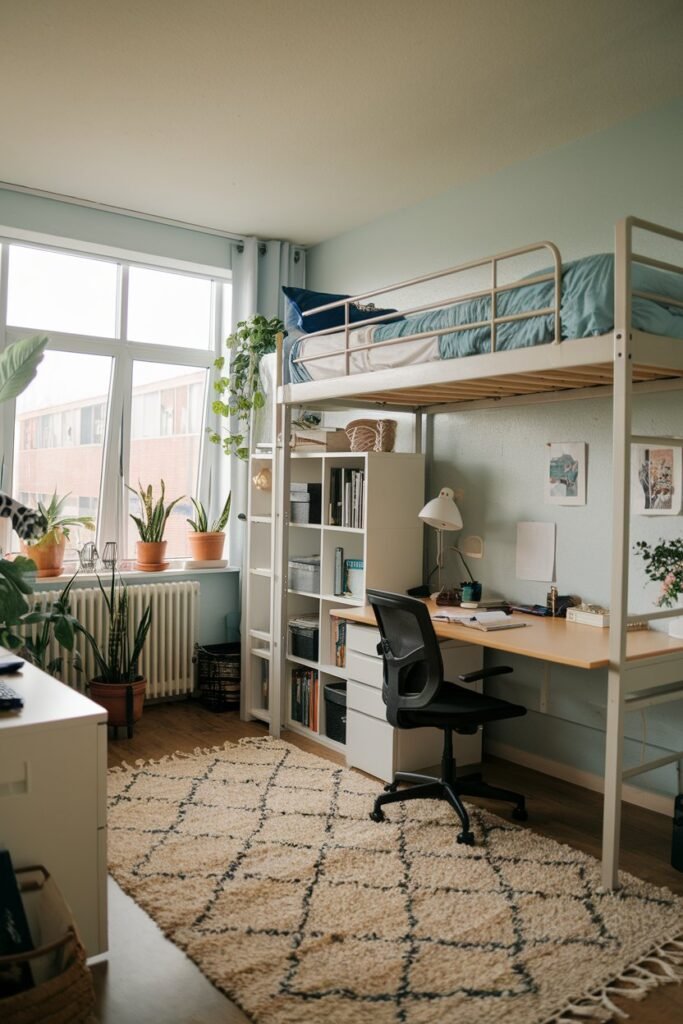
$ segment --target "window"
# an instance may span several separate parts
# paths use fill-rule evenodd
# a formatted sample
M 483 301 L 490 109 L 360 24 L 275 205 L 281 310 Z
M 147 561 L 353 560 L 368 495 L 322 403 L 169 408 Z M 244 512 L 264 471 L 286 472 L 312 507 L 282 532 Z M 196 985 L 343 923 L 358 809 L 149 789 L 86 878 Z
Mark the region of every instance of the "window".
M 12 492 L 30 506 L 49 499 L 54 491 L 68 498 L 64 513 L 76 516 L 91 515 L 96 519 L 98 548 L 116 538 L 122 557 L 134 557 L 137 533 L 127 513 L 139 511 L 137 501 L 124 485 L 152 484 L 156 494 L 163 477 L 168 498 L 183 496 L 167 524 L 168 557 L 186 556 L 186 519 L 192 512 L 190 498 L 202 495 L 201 463 L 209 399 L 207 385 L 216 339 L 230 314 L 231 284 L 221 278 L 11 243 L 0 244 L 0 258 L 9 262 L 7 310 L 0 309 L 0 332 L 5 320 L 8 343 L 27 334 L 26 328 L 47 333 L 50 343 L 35 379 L 15 403 L 15 429 L 12 460 Z M 67 557 L 75 558 L 84 541 L 95 539 L 90 532 L 74 528 Z M 127 324 L 125 335 L 118 327 Z

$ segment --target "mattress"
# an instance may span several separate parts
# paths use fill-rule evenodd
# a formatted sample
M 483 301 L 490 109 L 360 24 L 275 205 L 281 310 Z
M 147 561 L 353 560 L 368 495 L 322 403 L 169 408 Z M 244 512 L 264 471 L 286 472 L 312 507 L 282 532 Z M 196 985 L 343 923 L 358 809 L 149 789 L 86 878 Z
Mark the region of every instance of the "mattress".
M 462 357 L 491 352 L 490 327 L 477 327 L 436 335 L 428 332 L 451 327 L 477 323 L 490 317 L 490 297 L 481 297 L 413 315 L 392 323 L 357 327 L 349 331 L 349 373 L 354 374 Z M 562 265 L 561 336 L 563 340 L 601 335 L 613 330 L 614 258 L 612 254 L 598 254 Z M 683 302 L 683 276 L 634 263 L 632 277 L 633 289 L 661 294 L 662 302 L 634 297 L 632 304 L 632 322 L 634 328 L 654 334 L 683 339 L 683 308 L 667 301 Z M 297 383 L 346 375 L 345 355 L 332 353 L 344 345 L 344 332 L 320 337 L 291 332 L 285 344 L 285 377 L 288 383 Z M 553 315 L 531 316 L 524 319 L 498 325 L 495 349 L 507 350 L 551 343 L 554 335 Z M 553 306 L 555 284 L 551 281 L 527 285 L 522 278 L 517 287 L 498 294 L 497 315 L 510 315 Z M 376 343 L 404 336 L 407 340 L 384 346 Z M 426 334 L 422 339 L 409 339 L 413 334 Z

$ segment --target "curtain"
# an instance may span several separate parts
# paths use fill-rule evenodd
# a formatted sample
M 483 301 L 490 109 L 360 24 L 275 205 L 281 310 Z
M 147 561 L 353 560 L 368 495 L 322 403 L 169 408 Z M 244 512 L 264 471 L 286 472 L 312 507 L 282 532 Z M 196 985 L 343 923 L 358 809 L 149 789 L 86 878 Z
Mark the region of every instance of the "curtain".
M 281 241 L 263 241 L 250 237 L 233 246 L 232 259 L 233 286 L 231 331 L 238 322 L 256 314 L 268 317 L 284 317 L 284 297 L 281 291 L 283 285 L 303 286 L 305 282 L 305 251 L 300 247 Z M 217 487 L 212 488 L 216 505 L 220 504 L 220 495 L 232 490 L 232 510 L 228 528 L 228 550 L 231 565 L 243 567 L 246 530 L 246 521 L 239 516 L 246 516 L 248 484 L 247 463 L 233 456 L 225 456 L 222 451 L 217 449 L 221 458 L 215 464 Z

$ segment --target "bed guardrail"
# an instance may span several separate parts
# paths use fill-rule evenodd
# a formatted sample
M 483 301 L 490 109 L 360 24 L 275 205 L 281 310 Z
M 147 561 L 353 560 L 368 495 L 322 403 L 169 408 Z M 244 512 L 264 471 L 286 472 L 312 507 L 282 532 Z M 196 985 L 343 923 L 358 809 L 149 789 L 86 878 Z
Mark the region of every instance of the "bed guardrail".
M 683 266 L 678 264 L 654 258 L 632 251 L 633 237 L 633 230 L 640 230 L 676 241 L 683 242 L 683 232 L 634 217 L 627 217 L 624 221 L 627 233 L 627 249 L 630 253 L 630 264 L 636 263 L 677 274 L 683 276 Z M 659 293 L 637 289 L 629 287 L 631 296 L 641 298 L 663 304 L 683 308 L 683 301 Z M 615 255 L 615 259 L 618 265 L 624 254 L 617 251 Z M 631 283 L 629 276 L 628 286 Z
M 497 329 L 501 324 L 543 316 L 552 316 L 554 325 L 552 344 L 559 344 L 561 340 L 560 310 L 561 302 L 561 258 L 559 250 L 552 242 L 543 241 L 453 266 L 447 269 L 413 278 L 387 288 L 380 288 L 318 307 L 303 313 L 304 317 L 340 308 L 344 308 L 344 326 L 307 334 L 306 340 L 344 337 L 343 347 L 295 358 L 294 363 L 311 362 L 336 356 L 344 356 L 345 376 L 349 376 L 351 355 L 373 349 L 486 327 L 490 328 L 491 352 L 496 351 Z M 489 286 L 456 296 L 411 307 L 400 311 L 401 315 L 411 315 L 486 297 L 490 298 L 490 316 L 483 320 L 445 327 L 365 344 L 350 346 L 350 329 L 378 325 L 394 319 L 395 312 L 364 318 L 362 323 L 351 324 L 350 309 L 389 291 L 393 292 L 482 268 L 490 267 L 491 281 Z M 514 314 L 498 315 L 497 298 L 501 293 L 522 287 L 527 287 L 549 281 L 554 283 L 554 304 Z M 507 284 L 498 284 L 500 263 L 541 251 L 546 251 L 552 261 L 552 268 L 549 272 L 536 274 Z

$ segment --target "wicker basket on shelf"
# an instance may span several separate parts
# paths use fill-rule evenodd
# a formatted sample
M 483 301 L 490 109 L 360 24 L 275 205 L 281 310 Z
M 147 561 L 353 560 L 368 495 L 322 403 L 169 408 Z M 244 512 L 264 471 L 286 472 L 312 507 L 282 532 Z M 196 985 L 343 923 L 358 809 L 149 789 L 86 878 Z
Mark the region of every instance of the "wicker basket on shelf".
M 358 419 L 350 422 L 345 429 L 350 442 L 352 452 L 364 452 L 368 451 L 385 452 L 391 452 L 394 447 L 396 437 L 397 421 L 389 419 Z

